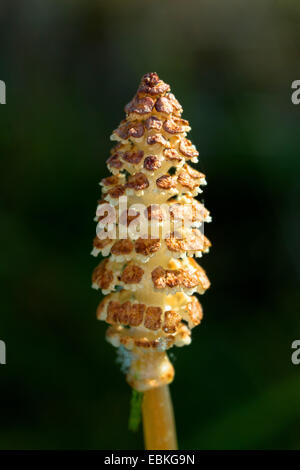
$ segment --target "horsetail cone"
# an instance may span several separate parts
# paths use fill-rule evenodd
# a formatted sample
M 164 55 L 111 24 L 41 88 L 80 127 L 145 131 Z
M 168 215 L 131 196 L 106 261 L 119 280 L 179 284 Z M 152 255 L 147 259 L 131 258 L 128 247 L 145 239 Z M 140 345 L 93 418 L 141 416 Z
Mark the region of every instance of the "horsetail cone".
M 185 137 L 190 129 L 188 121 L 181 118 L 182 107 L 171 92 L 169 85 L 160 80 L 156 72 L 144 75 L 135 96 L 125 107 L 126 117 L 113 132 L 111 140 L 118 141 L 106 163 L 112 175 L 101 180 L 102 196 L 97 205 L 97 235 L 94 240 L 92 255 L 100 254 L 105 257 L 95 269 L 92 278 L 93 287 L 101 290 L 106 295 L 97 308 L 97 318 L 110 324 L 105 338 L 115 347 L 122 347 L 129 352 L 130 364 L 126 380 L 135 390 L 144 391 L 170 383 L 174 376 L 174 369 L 168 358 L 166 351 L 172 347 L 188 345 L 191 341 L 191 329 L 200 323 L 202 316 L 202 307 L 194 293 L 203 294 L 210 284 L 204 270 L 193 259 L 209 251 L 210 243 L 203 233 L 203 224 L 210 221 L 209 211 L 194 197 L 201 192 L 200 186 L 206 184 L 205 175 L 192 168 L 187 162 L 197 163 L 198 152 L 193 144 Z

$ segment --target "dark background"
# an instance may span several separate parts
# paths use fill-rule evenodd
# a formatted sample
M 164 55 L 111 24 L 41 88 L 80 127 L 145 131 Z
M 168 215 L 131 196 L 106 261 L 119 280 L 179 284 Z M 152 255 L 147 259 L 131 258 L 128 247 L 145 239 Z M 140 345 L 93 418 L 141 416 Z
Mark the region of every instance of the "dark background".
M 300 338 L 299 301 L 299 180 L 300 108 L 291 104 L 291 82 L 300 78 L 300 4 L 296 1 L 178 1 L 95 1 L 6 0 L 0 5 L 0 79 L 7 83 L 7 104 L 0 108 L 1 188 L 1 295 L 0 338 L 7 344 L 7 365 L 0 366 L 0 449 L 134 449 L 143 447 L 141 428 L 137 435 L 127 430 L 130 390 L 116 363 L 116 350 L 103 340 L 106 326 L 94 318 L 100 294 L 90 289 L 90 274 L 97 261 L 89 255 L 95 231 L 93 218 L 99 190 L 98 181 L 108 173 L 104 164 L 112 144 L 108 137 L 124 115 L 123 106 L 131 99 L 144 72 L 156 71 L 172 88 L 192 126 L 191 139 L 201 154 L 197 168 L 207 173 L 208 185 L 203 195 L 214 220 L 205 229 L 214 246 L 202 262 L 213 285 L 202 299 L 205 315 L 202 325 L 194 330 L 192 346 L 171 352 L 177 374 L 172 387 L 180 449 L 300 449 L 300 368 L 291 364 L 291 342 Z

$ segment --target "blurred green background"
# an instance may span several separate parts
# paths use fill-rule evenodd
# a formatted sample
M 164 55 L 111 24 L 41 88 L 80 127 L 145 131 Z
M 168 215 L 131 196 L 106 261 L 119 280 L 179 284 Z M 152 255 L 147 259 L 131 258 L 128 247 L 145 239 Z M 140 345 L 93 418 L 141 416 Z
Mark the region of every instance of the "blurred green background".
M 180 449 L 300 449 L 300 366 L 291 365 L 291 341 L 300 338 L 299 176 L 300 108 L 291 104 L 291 82 L 300 78 L 300 4 L 296 0 L 260 1 L 227 0 L 101 1 L 5 0 L 0 5 L 0 79 L 7 83 L 7 104 L 0 107 L 1 187 L 1 297 L 0 338 L 7 344 L 7 365 L 0 367 L 0 449 L 143 449 L 142 430 L 135 434 L 127 431 L 130 391 L 116 363 L 116 352 L 104 339 L 106 325 L 96 321 L 95 312 L 100 294 L 90 289 L 90 276 L 96 261 L 89 255 L 95 231 L 93 220 L 100 179 L 108 173 L 104 164 L 112 144 L 108 137 L 124 115 L 123 106 L 131 99 L 143 74 L 154 70 L 165 80 L 184 107 L 184 117 L 192 123 L 191 139 L 201 154 L 197 168 L 206 173 L 209 184 L 202 195 L 214 218 L 205 231 L 214 244 L 210 254 L 202 260 L 213 286 L 202 299 L 205 316 L 202 325 L 194 330 L 192 346 L 170 352 L 177 372 L 172 388 Z

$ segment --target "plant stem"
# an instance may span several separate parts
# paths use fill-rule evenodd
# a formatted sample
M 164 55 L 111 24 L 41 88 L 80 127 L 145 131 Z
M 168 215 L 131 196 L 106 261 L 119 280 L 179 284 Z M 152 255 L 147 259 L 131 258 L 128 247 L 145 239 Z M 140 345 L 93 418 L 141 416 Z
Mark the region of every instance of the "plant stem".
M 168 385 L 159 387 L 144 392 L 143 404 L 142 405 L 143 420 L 144 438 L 146 450 L 177 450 L 177 442 L 175 424 L 172 402 Z

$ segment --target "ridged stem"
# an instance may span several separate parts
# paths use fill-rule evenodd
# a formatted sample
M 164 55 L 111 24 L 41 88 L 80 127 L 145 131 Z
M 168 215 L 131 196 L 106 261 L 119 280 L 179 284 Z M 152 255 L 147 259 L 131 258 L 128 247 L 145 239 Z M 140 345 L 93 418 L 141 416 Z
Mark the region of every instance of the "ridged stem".
M 144 392 L 143 404 L 142 405 L 143 423 L 145 447 L 146 450 L 177 450 L 177 442 L 175 422 L 171 397 L 168 384 L 167 386 L 158 387 Z

